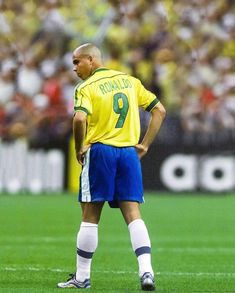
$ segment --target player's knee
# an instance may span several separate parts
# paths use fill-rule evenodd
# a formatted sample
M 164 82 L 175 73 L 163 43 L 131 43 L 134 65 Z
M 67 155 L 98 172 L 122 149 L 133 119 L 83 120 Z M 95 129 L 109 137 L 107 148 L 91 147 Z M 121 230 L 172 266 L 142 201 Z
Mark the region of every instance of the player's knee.
M 83 209 L 82 220 L 83 222 L 87 222 L 97 224 L 99 223 L 100 218 L 103 205 L 103 203 L 96 204 L 90 203 L 83 203 Z
M 126 223 L 128 225 L 132 222 L 138 219 L 141 219 L 141 217 L 140 213 L 132 212 L 126 215 L 123 215 Z
M 126 223 L 128 225 L 133 221 L 139 219 L 141 219 L 141 214 L 139 208 L 139 204 L 135 202 L 120 202 L 119 205 Z
M 94 214 L 92 214 L 88 212 L 83 211 L 85 212 L 83 212 L 82 221 L 85 222 L 91 223 L 98 224 L 100 219 L 100 215 Z

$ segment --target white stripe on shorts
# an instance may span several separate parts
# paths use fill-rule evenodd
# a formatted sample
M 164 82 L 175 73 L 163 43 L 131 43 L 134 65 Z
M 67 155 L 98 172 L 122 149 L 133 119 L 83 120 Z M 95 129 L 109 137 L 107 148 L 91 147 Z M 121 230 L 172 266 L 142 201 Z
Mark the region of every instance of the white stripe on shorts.
M 89 148 L 85 156 L 85 164 L 82 171 L 81 176 L 81 201 L 84 202 L 90 202 L 91 200 L 90 188 L 89 179 L 89 174 L 90 156 L 90 148 Z

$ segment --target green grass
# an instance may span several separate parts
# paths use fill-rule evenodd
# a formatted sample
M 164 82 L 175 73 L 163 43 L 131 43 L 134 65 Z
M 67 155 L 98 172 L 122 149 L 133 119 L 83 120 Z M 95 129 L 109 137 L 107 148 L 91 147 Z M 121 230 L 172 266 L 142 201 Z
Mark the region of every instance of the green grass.
M 235 196 L 209 196 L 159 194 L 146 196 L 146 204 L 142 205 L 142 214 L 148 227 L 152 243 L 152 260 L 157 280 L 158 292 L 172 292 L 176 293 L 191 292 L 235 292 Z M 57 282 L 67 279 L 67 274 L 75 270 L 76 236 L 80 221 L 81 214 L 75 195 L 47 195 L 41 196 L 19 195 L 0 195 L 0 292 L 57 292 L 61 290 L 55 288 Z M 105 206 L 99 228 L 99 246 L 93 258 L 92 287 L 88 292 L 140 292 L 137 270 L 137 262 L 131 248 L 128 231 L 118 209 L 111 209 Z

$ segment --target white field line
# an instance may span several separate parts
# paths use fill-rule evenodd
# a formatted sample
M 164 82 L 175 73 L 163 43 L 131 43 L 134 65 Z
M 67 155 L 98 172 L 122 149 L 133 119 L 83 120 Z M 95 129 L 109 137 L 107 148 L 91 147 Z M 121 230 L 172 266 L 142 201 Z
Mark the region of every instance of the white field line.
M 159 247 L 155 246 L 154 249 L 157 253 L 180 253 L 202 254 L 215 253 L 225 253 L 234 254 L 235 252 L 235 247 Z M 126 247 L 120 248 L 122 247 L 114 248 L 116 247 L 111 247 L 107 250 L 109 251 L 116 252 L 124 252 L 131 253 L 132 251 L 131 246 L 127 249 Z M 14 248 L 16 244 L 12 244 L 1 244 L 1 250 L 10 250 Z M 27 250 L 33 249 L 31 250 L 33 250 L 38 248 L 38 243 L 33 243 L 35 244 L 27 244 Z M 58 247 L 58 244 L 57 246 L 55 242 L 54 244 L 48 246 L 40 247 L 40 249 L 46 250 L 50 250 L 54 247 Z M 101 245 L 100 250 L 104 249 Z
M 76 236 L 74 237 L 66 237 L 62 236 L 54 237 L 47 236 L 37 237 L 31 237 L 26 235 L 24 236 L 8 236 L 0 237 L 0 241 L 3 242 L 10 242 L 14 241 L 14 243 L 21 243 L 29 242 L 33 244 L 34 243 L 49 243 L 68 242 L 72 241 L 71 242 L 76 240 Z
M 232 247 L 173 247 L 169 248 L 161 247 L 156 247 L 156 252 L 164 252 L 183 253 L 235 253 L 235 246 L 234 248 Z
M 23 236 L 0 236 L 0 242 L 12 242 L 16 243 L 21 242 L 23 243 L 28 242 L 33 244 L 34 243 L 48 243 L 69 242 L 76 241 L 76 234 L 73 238 L 73 236 L 60 236 L 56 237 L 44 236 L 39 236 L 33 237 L 25 235 Z M 180 244 L 183 242 L 189 242 L 191 243 L 196 241 L 197 244 L 201 243 L 201 244 L 210 242 L 215 243 L 235 243 L 235 237 L 227 237 L 225 238 L 209 236 L 203 236 L 203 238 L 193 237 L 194 236 L 184 237 L 173 237 L 175 236 L 167 237 L 163 237 L 154 235 L 154 239 L 155 239 L 157 244 L 160 243 L 173 243 L 180 242 Z M 126 236 L 120 236 L 118 237 L 118 242 L 127 242 L 129 241 L 128 234 L 128 232 Z M 110 243 L 115 242 L 117 242 L 117 239 L 114 237 L 105 240 Z
M 170 276 L 179 276 L 200 277 L 224 277 L 235 278 L 235 273 L 231 272 L 232 273 L 220 272 L 169 272 L 165 271 L 167 272 L 156 272 L 155 275 Z M 43 268 L 28 266 L 29 267 L 24 266 L 26 267 L 0 267 L 0 271 L 15 271 L 13 272 L 20 271 L 32 271 L 39 272 L 46 271 L 55 272 L 68 273 L 68 270 L 57 268 Z M 138 274 L 137 271 L 125 271 L 105 270 L 95 270 L 92 272 L 96 273 L 105 274 Z

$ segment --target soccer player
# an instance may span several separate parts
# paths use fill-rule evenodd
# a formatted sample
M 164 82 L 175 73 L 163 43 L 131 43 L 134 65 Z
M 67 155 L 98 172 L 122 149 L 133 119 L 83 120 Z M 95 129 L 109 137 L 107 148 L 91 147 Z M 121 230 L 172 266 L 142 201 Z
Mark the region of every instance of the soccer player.
M 74 111 L 73 128 L 75 143 L 76 156 L 79 163 L 83 165 L 80 181 L 79 199 L 82 210 L 82 221 L 77 237 L 77 270 L 67 282 L 58 283 L 58 288 L 90 288 L 90 274 L 92 258 L 98 243 L 98 225 L 104 203 L 108 202 L 111 207 L 119 207 L 121 211 L 129 230 L 132 246 L 138 261 L 140 282 L 142 290 L 149 291 L 155 290 L 154 274 L 151 263 L 151 246 L 148 232 L 140 212 L 139 205 L 144 201 L 140 160 L 147 152 L 160 128 L 165 116 L 165 109 L 161 103 L 154 94 L 145 89 L 139 80 L 122 72 L 116 71 L 103 67 L 100 49 L 89 43 L 76 48 L 73 54 L 73 69 L 84 82 L 77 85 L 74 94 Z M 140 135 L 140 129 L 139 106 L 151 113 L 148 128 L 141 143 L 138 143 Z

